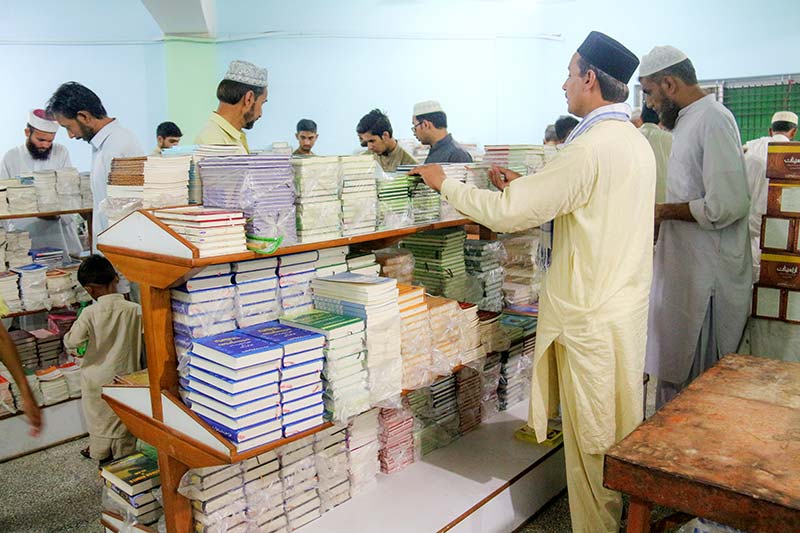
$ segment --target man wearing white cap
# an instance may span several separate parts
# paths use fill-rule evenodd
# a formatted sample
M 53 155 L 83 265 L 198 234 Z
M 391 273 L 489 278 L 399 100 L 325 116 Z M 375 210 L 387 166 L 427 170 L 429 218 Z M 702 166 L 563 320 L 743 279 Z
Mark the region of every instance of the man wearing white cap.
M 267 98 L 267 70 L 245 61 L 235 60 L 230 63 L 227 73 L 217 87 L 218 109 L 212 113 L 208 121 L 196 138 L 195 144 L 239 145 L 245 153 L 249 153 L 246 134 L 241 130 L 252 129 L 255 123 L 262 115 L 262 107 Z
M 666 203 L 656 205 L 655 224 L 660 227 L 656 249 L 648 326 L 646 370 L 658 378 L 657 407 L 663 405 L 725 354 L 737 350 L 749 313 L 751 298 L 752 268 L 748 226 L 750 198 L 739 132 L 734 116 L 712 95 L 707 95 L 698 84 L 694 66 L 685 54 L 672 46 L 657 46 L 642 59 L 639 74 L 647 105 L 659 113 L 662 124 L 673 132 L 672 150 L 668 162 L 666 186 Z
M 546 438 L 548 416 L 555 416 L 560 398 L 564 433 L 564 445 L 572 527 L 575 532 L 618 531 L 622 504 L 620 495 L 603 487 L 603 462 L 606 449 L 632 431 L 642 420 L 642 383 L 652 259 L 654 193 L 656 180 L 655 157 L 646 140 L 630 122 L 627 84 L 638 65 L 638 58 L 623 45 L 600 32 L 591 32 L 572 58 L 564 86 L 569 112 L 583 119 L 569 135 L 562 150 L 538 173 L 526 176 L 494 166 L 489 176 L 501 192 L 482 190 L 446 177 L 438 164 L 415 168 L 430 187 L 441 191 L 442 197 L 467 217 L 496 231 L 513 232 L 555 221 L 551 240 L 537 261 L 546 272 L 542 286 L 528 426 L 533 427 L 540 442 Z
M 41 108 L 29 111 L 28 122 L 24 131 L 26 138 L 25 144 L 12 149 L 7 152 L 0 163 L 0 179 L 6 179 L 24 175 L 29 175 L 34 171 L 59 169 L 72 166 L 67 148 L 60 144 L 54 142 L 59 125 L 53 118 L 49 116 Z
M 447 117 L 438 101 L 430 101 L 418 102 L 414 107 L 412 119 L 412 131 L 417 139 L 423 144 L 431 147 L 424 164 L 437 163 L 472 163 L 472 156 L 457 144 L 447 130 Z
M 751 198 L 751 206 L 749 220 L 749 224 L 753 272 L 752 278 L 754 283 L 759 280 L 761 255 L 760 242 L 762 220 L 767 208 L 768 182 L 766 175 L 767 150 L 770 142 L 789 142 L 793 140 L 796 134 L 798 125 L 798 115 L 790 111 L 778 111 L 772 117 L 768 136 L 748 141 L 744 146 L 744 156 Z

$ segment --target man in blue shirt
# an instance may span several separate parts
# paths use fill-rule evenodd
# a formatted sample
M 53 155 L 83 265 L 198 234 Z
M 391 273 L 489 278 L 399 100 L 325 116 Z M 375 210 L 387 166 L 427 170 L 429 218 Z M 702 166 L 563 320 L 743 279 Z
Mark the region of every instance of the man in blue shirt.
M 422 144 L 430 146 L 430 150 L 424 164 L 437 163 L 472 163 L 472 157 L 454 141 L 451 134 L 447 132 L 447 117 L 438 101 L 425 101 L 415 104 L 412 119 L 412 130 L 415 136 Z

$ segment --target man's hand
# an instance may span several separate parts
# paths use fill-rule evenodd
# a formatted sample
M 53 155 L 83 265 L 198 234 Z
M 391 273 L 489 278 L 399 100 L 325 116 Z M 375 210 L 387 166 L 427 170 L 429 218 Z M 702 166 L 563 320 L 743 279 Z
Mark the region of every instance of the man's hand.
M 442 185 L 446 178 L 445 174 L 440 164 L 430 164 L 416 167 L 410 171 L 410 175 L 418 175 L 422 177 L 426 185 L 437 191 L 441 191 Z
M 520 177 L 520 174 L 509 169 L 495 165 L 493 165 L 489 171 L 489 177 L 493 185 L 501 191 L 505 189 L 511 181 Z
M 42 426 L 42 420 L 41 411 L 31 394 L 25 394 L 22 399 L 22 404 L 23 410 L 28 420 L 30 427 L 29 434 L 34 437 L 37 437 L 40 433 Z

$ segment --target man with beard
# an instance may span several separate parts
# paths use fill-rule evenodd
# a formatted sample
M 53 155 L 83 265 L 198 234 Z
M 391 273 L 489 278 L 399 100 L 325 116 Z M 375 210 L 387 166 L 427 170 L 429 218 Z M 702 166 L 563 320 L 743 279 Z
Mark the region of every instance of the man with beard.
M 400 146 L 397 140 L 393 138 L 393 130 L 388 116 L 379 109 L 374 109 L 362 117 L 357 125 L 356 130 L 362 147 L 367 147 L 367 153 L 374 153 L 384 172 L 394 172 L 400 165 L 414 165 L 418 162 Z
M 672 46 L 657 46 L 642 59 L 639 75 L 647 106 L 659 113 L 662 124 L 673 133 L 672 148 L 667 167 L 666 203 L 656 205 L 655 224 L 660 227 L 655 256 L 648 326 L 646 371 L 658 378 L 657 407 L 663 405 L 725 354 L 736 350 L 748 317 L 751 299 L 751 255 L 748 230 L 750 199 L 739 131 L 733 115 L 711 95 L 707 95 L 698 84 L 694 66 L 685 54 Z
M 0 179 L 6 179 L 24 175 L 30 175 L 33 171 L 46 170 L 53 170 L 72 166 L 67 148 L 60 144 L 54 142 L 59 124 L 42 109 L 36 109 L 29 112 L 28 122 L 24 131 L 26 138 L 25 144 L 12 149 L 7 152 L 0 163 Z
M 227 72 L 217 89 L 218 109 L 212 113 L 208 121 L 196 138 L 195 144 L 239 145 L 246 153 L 249 153 L 246 134 L 241 130 L 252 129 L 255 123 L 262 115 L 262 107 L 267 99 L 267 70 L 245 61 L 234 60 L 230 64 Z
M 621 44 L 600 32 L 592 32 L 572 57 L 564 86 L 569 112 L 582 118 L 557 156 L 536 174 L 521 176 L 507 169 L 493 167 L 489 176 L 501 192 L 483 190 L 446 178 L 440 165 L 428 165 L 415 169 L 430 187 L 441 191 L 442 197 L 468 218 L 499 232 L 521 231 L 554 219 L 551 262 L 541 263 L 544 270 L 528 423 L 542 442 L 546 437 L 548 416 L 555 416 L 560 398 L 563 421 L 566 473 L 573 532 L 618 531 L 622 504 L 621 494 L 603 488 L 603 463 L 605 450 L 632 431 L 642 420 L 642 380 L 652 259 L 653 205 L 656 171 L 653 153 L 644 137 L 631 125 L 627 83 L 638 65 L 638 58 Z
M 431 147 L 424 163 L 472 163 L 472 156 L 457 143 L 447 129 L 447 117 L 439 102 L 430 100 L 415 104 L 412 117 L 412 131 L 414 135 L 422 144 Z
M 92 146 L 91 186 L 93 197 L 93 215 L 92 242 L 95 249 L 97 244 L 97 235 L 106 229 L 109 225 L 107 216 L 100 210 L 100 204 L 107 196 L 107 178 L 111 168 L 112 159 L 120 157 L 137 157 L 144 156 L 145 152 L 131 131 L 123 127 L 116 118 L 109 117 L 99 97 L 91 90 L 76 82 L 68 82 L 61 85 L 48 101 L 47 110 L 68 133 L 70 138 L 84 140 Z

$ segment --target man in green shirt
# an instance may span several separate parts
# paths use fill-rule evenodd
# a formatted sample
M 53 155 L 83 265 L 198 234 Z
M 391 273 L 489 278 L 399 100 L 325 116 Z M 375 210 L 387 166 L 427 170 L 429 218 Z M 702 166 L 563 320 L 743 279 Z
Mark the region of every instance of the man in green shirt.
M 391 124 L 387 115 L 378 109 L 373 109 L 359 121 L 356 129 L 362 146 L 368 149 L 367 153 L 374 153 L 383 170 L 387 172 L 394 172 L 401 165 L 416 165 L 417 161 L 401 147 L 393 137 L 393 132 Z
M 257 120 L 262 116 L 262 107 L 267 99 L 267 70 L 245 61 L 234 60 L 230 64 L 227 72 L 217 89 L 218 109 L 212 113 L 208 121 L 195 139 L 195 144 L 239 145 L 247 154 L 249 152 L 246 135 L 243 130 L 252 128 Z

